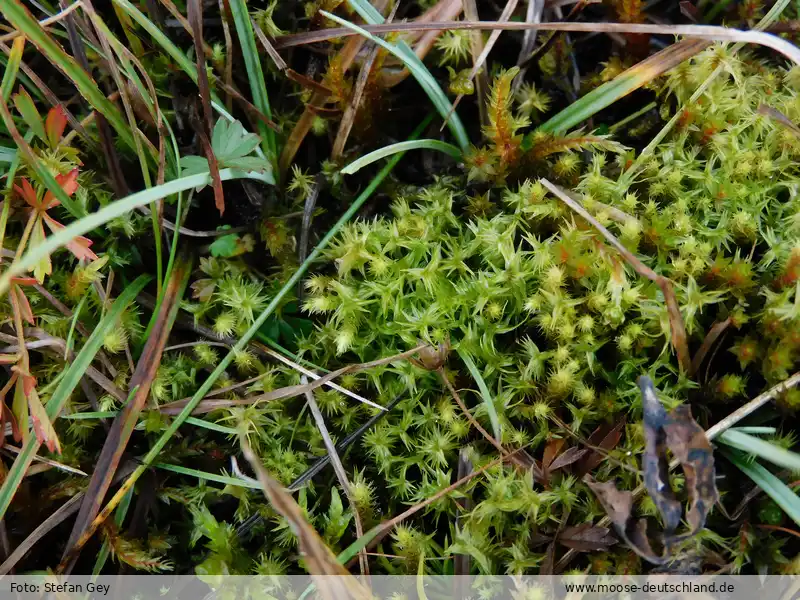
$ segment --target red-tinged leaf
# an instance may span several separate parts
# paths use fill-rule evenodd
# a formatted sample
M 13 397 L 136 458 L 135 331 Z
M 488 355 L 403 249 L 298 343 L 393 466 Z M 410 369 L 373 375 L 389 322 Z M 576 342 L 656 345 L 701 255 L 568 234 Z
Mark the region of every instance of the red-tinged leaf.
M 60 174 L 55 177 L 56 181 L 65 193 L 70 196 L 79 188 L 78 179 L 79 170 L 76 168 L 66 174 Z M 43 204 L 46 209 L 53 207 L 58 206 L 60 203 L 51 192 L 48 191 L 45 195 Z
M 18 364 L 10 368 L 12 371 L 16 373 L 18 377 L 18 383 L 22 383 L 22 388 L 26 399 L 35 388 L 37 383 L 36 378 L 24 367 Z
M 549 466 L 550 473 L 562 468 L 566 467 L 578 461 L 588 453 L 588 450 L 576 447 L 571 447 L 555 458 Z
M 17 277 L 12 277 L 10 282 L 23 286 L 32 286 L 37 284 L 39 282 L 35 278 L 23 276 Z
M 14 191 L 24 199 L 26 203 L 34 208 L 39 209 L 41 206 L 34 189 L 28 180 L 29 179 L 21 178 L 21 186 L 14 185 Z
M 32 325 L 35 323 L 33 313 L 29 302 L 26 296 L 20 287 L 14 285 L 11 289 L 11 293 L 15 295 L 18 308 L 21 316 L 23 320 Z
M 51 148 L 55 148 L 61 139 L 67 123 L 67 118 L 63 106 L 59 104 L 49 110 L 45 123 L 45 128 L 48 142 Z
M 98 259 L 97 255 L 89 249 L 93 245 L 93 241 L 83 236 L 76 236 L 66 243 L 66 248 L 75 255 L 78 259 L 83 260 L 92 261 Z M 48 215 L 44 213 L 43 217 L 49 228 L 54 234 L 65 227 L 53 219 Z
M 543 470 L 548 470 L 551 464 L 561 451 L 561 449 L 565 443 L 565 439 L 561 438 L 551 438 L 548 442 L 544 450 L 542 461 L 542 466 Z
M 595 526 L 590 523 L 584 523 L 577 526 L 571 526 L 565 527 L 558 537 L 558 541 L 563 545 L 581 552 L 589 552 L 606 550 L 617 543 L 617 539 L 609 529 L 604 527 Z
M 19 354 L 0 354 L 0 364 L 6 365 L 15 364 L 19 358 Z M 0 406 L 0 414 L 2 414 L 2 406 Z
M 16 107 L 29 129 L 41 139 L 46 141 L 46 137 L 44 125 L 33 100 L 24 88 L 21 85 L 18 93 L 13 96 L 13 100 Z
M 617 490 L 613 482 L 597 483 L 587 475 L 584 480 L 597 496 L 622 537 L 635 552 L 653 564 L 662 564 L 671 559 L 678 544 L 695 535 L 703 528 L 708 513 L 720 497 L 715 484 L 713 449 L 703 429 L 692 417 L 690 407 L 683 405 L 668 413 L 659 400 L 652 380 L 646 376 L 640 376 L 638 382 L 642 395 L 645 443 L 643 462 L 645 486 L 662 519 L 665 531 L 660 538 L 664 550 L 659 557 L 653 551 L 647 535 L 646 519 L 635 520 L 632 515 L 633 496 L 631 492 Z M 691 506 L 684 519 L 682 502 L 675 496 L 670 479 L 667 449 L 678 459 L 684 471 Z M 683 519 L 690 525 L 690 531 L 680 535 L 674 534 Z
M 33 389 L 28 397 L 28 404 L 33 428 L 38 442 L 46 445 L 49 451 L 61 454 L 61 446 L 54 428 L 47 415 L 46 410 L 42 404 L 35 389 Z
M 692 505 L 686 515 L 686 521 L 690 527 L 690 531 L 669 542 L 674 543 L 695 534 L 704 526 L 707 515 L 719 499 L 719 494 L 715 484 L 715 473 L 713 449 L 702 427 L 693 419 L 690 407 L 686 405 L 677 406 L 669 415 L 670 420 L 665 426 L 667 444 L 672 453 L 681 463 L 685 475 L 686 483 Z

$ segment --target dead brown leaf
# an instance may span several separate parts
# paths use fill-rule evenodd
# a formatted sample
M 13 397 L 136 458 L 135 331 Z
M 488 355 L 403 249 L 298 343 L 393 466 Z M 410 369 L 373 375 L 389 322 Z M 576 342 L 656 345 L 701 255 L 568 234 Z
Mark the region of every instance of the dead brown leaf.
M 643 376 L 638 379 L 642 395 L 645 436 L 645 450 L 643 461 L 646 488 L 661 515 L 665 527 L 660 539 L 664 549 L 659 556 L 654 552 L 647 535 L 647 523 L 645 519 L 637 519 L 632 516 L 633 496 L 631 492 L 617 490 L 613 482 L 597 483 L 587 475 L 584 480 L 597 496 L 620 535 L 635 552 L 653 564 L 663 564 L 671 558 L 672 550 L 676 544 L 694 535 L 704 526 L 707 515 L 718 499 L 718 492 L 716 488 L 713 450 L 706 434 L 692 417 L 690 408 L 683 404 L 668 414 L 659 401 L 653 384 L 649 377 Z M 666 453 L 669 448 L 684 470 L 689 498 L 691 505 L 685 517 L 691 529 L 680 536 L 675 534 L 683 516 L 683 506 L 673 492 L 669 477 L 669 464 Z
M 571 526 L 564 528 L 558 539 L 559 543 L 565 546 L 582 552 L 603 551 L 616 544 L 618 540 L 608 528 L 596 526 L 589 523 L 584 523 L 577 526 Z
M 617 445 L 621 439 L 623 430 L 625 423 L 624 418 L 613 426 L 607 425 L 598 427 L 588 438 L 588 442 L 597 448 L 607 451 L 613 450 Z M 592 451 L 580 460 L 575 469 L 576 473 L 581 476 L 591 471 L 595 468 L 600 465 L 604 457 L 602 453 L 596 451 Z

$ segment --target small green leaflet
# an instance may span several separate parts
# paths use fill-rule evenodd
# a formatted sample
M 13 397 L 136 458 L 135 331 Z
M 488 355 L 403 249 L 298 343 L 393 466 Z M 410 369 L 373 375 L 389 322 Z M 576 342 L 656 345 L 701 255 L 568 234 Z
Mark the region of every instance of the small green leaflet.
M 235 233 L 231 233 L 220 237 L 211 244 L 209 248 L 212 256 L 230 258 L 252 251 L 254 245 L 254 241 L 252 236 L 248 234 L 241 236 Z M 231 227 L 227 225 L 219 229 L 228 229 Z
M 266 159 L 251 155 L 259 145 L 260 139 L 255 133 L 246 133 L 242 125 L 238 120 L 229 122 L 221 117 L 217 122 L 212 133 L 211 145 L 220 167 L 265 173 L 271 176 L 272 170 L 270 162 Z M 208 172 L 208 163 L 206 157 L 192 155 L 181 158 L 182 177 L 185 176 Z

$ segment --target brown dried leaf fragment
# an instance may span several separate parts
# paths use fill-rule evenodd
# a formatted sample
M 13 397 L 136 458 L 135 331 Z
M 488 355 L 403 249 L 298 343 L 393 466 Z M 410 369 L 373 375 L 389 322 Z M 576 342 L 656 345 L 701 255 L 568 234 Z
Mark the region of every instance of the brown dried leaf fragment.
M 581 552 L 604 551 L 616 544 L 618 540 L 608 528 L 604 527 L 595 526 L 590 523 L 584 523 L 577 526 L 570 526 L 565 528 L 559 536 L 558 541 L 563 545 Z
M 592 433 L 588 439 L 589 443 L 596 448 L 608 452 L 614 449 L 622 438 L 622 431 L 626 423 L 624 419 L 614 425 L 600 426 Z M 575 471 L 579 476 L 585 475 L 601 464 L 605 455 L 594 449 L 591 453 L 581 459 L 576 466 Z
M 662 564 L 666 561 L 655 553 L 650 545 L 646 532 L 647 525 L 644 519 L 635 519 L 632 514 L 633 502 L 633 493 L 618 490 L 612 481 L 600 483 L 595 481 L 588 475 L 584 477 L 584 481 L 595 494 L 623 540 L 638 555 L 654 564 Z
M 660 557 L 654 553 L 647 535 L 646 519 L 635 519 L 632 514 L 633 496 L 631 492 L 617 490 L 613 482 L 597 483 L 587 475 L 584 480 L 597 496 L 621 536 L 636 553 L 654 564 L 663 564 L 671 558 L 672 550 L 676 544 L 693 536 L 704 526 L 707 515 L 719 497 L 715 482 L 713 450 L 705 432 L 692 417 L 690 408 L 684 404 L 667 413 L 658 399 L 652 380 L 646 376 L 641 376 L 638 381 L 641 390 L 644 415 L 645 447 L 643 466 L 645 474 L 645 486 L 662 516 L 665 528 L 660 538 L 664 549 Z M 675 496 L 670 483 L 667 448 L 682 465 L 686 478 L 686 485 L 691 506 L 686 515 L 690 530 L 684 534 L 674 535 L 683 517 L 683 505 Z
M 720 497 L 716 487 L 713 449 L 704 431 L 692 417 L 690 406 L 682 405 L 670 412 L 670 421 L 665 427 L 668 447 L 680 462 L 686 478 L 686 484 L 691 502 L 691 506 L 685 517 L 691 529 L 688 533 L 675 538 L 672 543 L 676 542 L 696 534 L 704 525 L 707 515 Z

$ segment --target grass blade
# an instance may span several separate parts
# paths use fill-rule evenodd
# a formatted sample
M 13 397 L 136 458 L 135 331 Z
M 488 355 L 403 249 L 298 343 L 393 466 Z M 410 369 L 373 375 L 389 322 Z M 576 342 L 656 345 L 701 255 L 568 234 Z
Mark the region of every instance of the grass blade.
M 244 0 L 229 0 L 229 6 L 239 41 L 249 80 L 255 106 L 271 120 L 272 114 L 267 92 L 265 80 L 248 11 Z M 273 131 L 260 120 L 257 125 L 264 144 L 264 149 L 275 167 L 278 154 L 276 140 Z
M 295 289 L 301 278 L 337 234 L 343 225 L 351 219 L 387 176 L 402 157 L 402 153 L 394 154 L 385 167 L 375 176 L 371 182 L 316 246 L 308 257 L 275 295 L 265 309 L 220 362 L 195 393 L 187 404 L 153 445 L 148 453 L 141 459 L 141 463 L 90 526 L 75 548 L 77 552 L 94 532 L 109 516 L 127 492 L 146 471 L 181 426 L 211 389 L 217 380 L 232 362 L 235 354 L 245 349 L 250 341 L 278 307 L 285 296 Z M 418 136 L 430 122 L 430 117 L 425 119 L 411 135 L 412 139 Z
M 213 129 L 213 118 L 210 97 L 210 88 L 203 47 L 203 8 L 201 0 L 190 0 L 187 5 L 190 23 L 192 28 L 197 65 L 199 95 L 203 112 L 203 122 L 195 125 L 200 142 L 206 157 L 212 179 L 216 207 L 222 216 L 225 208 L 224 195 L 222 183 L 219 177 L 219 166 L 210 139 Z
M 134 300 L 151 278 L 143 274 L 126 288 L 113 304 L 104 317 L 97 325 L 86 343 L 67 370 L 59 385 L 48 402 L 46 408 L 48 417 L 52 422 L 61 411 L 102 345 L 107 334 L 115 327 L 121 314 Z M 4 516 L 27 470 L 40 446 L 35 437 L 31 436 L 14 462 L 0 488 L 0 519 Z
M 424 139 L 422 140 L 405 141 L 386 146 L 365 155 L 352 162 L 341 170 L 342 174 L 349 175 L 355 173 L 364 167 L 385 157 L 401 152 L 417 149 L 428 149 L 440 151 L 456 159 L 462 158 L 462 153 L 459 148 L 451 144 L 431 139 Z
M 610 81 L 603 84 L 571 104 L 541 125 L 537 130 L 556 134 L 563 133 L 581 123 L 625 96 L 640 88 L 661 74 L 698 53 L 708 46 L 708 42 L 700 40 L 684 40 L 662 50 L 626 70 Z
M 462 151 L 466 151 L 469 146 L 469 139 L 463 124 L 458 116 L 454 111 L 450 101 L 435 79 L 409 46 L 403 41 L 396 44 L 391 44 L 356 25 L 323 10 L 319 10 L 320 14 L 353 31 L 365 37 L 384 48 L 403 62 L 422 87 L 443 119 L 447 120 L 450 129 Z M 362 16 L 367 20 L 379 18 L 378 24 L 384 21 L 371 5 L 372 12 L 365 12 Z M 354 7 L 363 3 L 350 2 Z
M 18 36 L 14 41 L 12 45 L 11 52 L 8 58 L 0 87 L 0 92 L 4 101 L 8 102 L 19 69 L 25 42 L 25 36 Z
M 731 428 L 731 431 L 739 431 L 745 433 L 759 435 L 771 435 L 776 433 L 777 429 L 773 427 L 761 426 L 743 426 L 739 427 Z
M 246 479 L 235 477 L 216 474 L 171 464 L 161 463 L 154 463 L 153 467 L 174 473 L 198 478 L 198 479 L 220 483 L 227 485 L 252 489 L 262 489 L 261 485 Z
M 750 462 L 736 452 L 722 450 L 722 454 L 729 460 L 755 483 L 781 507 L 794 522 L 800 525 L 800 497 L 792 491 L 789 487 L 763 466 L 756 462 Z
M 104 224 L 137 208 L 179 192 L 210 184 L 210 176 L 207 172 L 194 175 L 180 178 L 130 195 L 114 202 L 89 215 L 71 223 L 53 235 L 46 238 L 44 242 L 27 251 L 20 260 L 13 263 L 0 277 L 0 296 L 8 290 L 11 279 L 33 267 L 39 260 L 55 251 L 76 236 L 83 235 Z M 269 173 L 246 172 L 233 169 L 224 169 L 220 171 L 220 176 L 223 181 L 242 178 L 252 178 L 274 185 L 274 180 Z
M 491 423 L 495 439 L 499 441 L 502 440 L 500 422 L 492 396 L 480 372 L 470 356 L 461 350 L 457 349 L 458 354 L 466 366 L 477 383 L 482 399 Z
M 10 0 L 0 3 L 0 11 L 13 27 L 27 37 L 55 67 L 62 71 L 67 78 L 74 83 L 80 93 L 89 103 L 96 110 L 104 115 L 120 137 L 131 148 L 135 147 L 134 140 L 125 120 L 120 112 L 112 102 L 108 100 L 88 73 L 81 68 L 71 56 L 67 54 L 59 44 L 52 39 L 31 14 L 18 0 Z
M 728 446 L 744 451 L 751 455 L 755 455 L 776 465 L 790 469 L 794 471 L 800 471 L 800 454 L 789 451 L 773 443 L 766 441 L 742 431 L 741 429 L 737 430 L 732 429 L 722 433 L 717 439 Z

